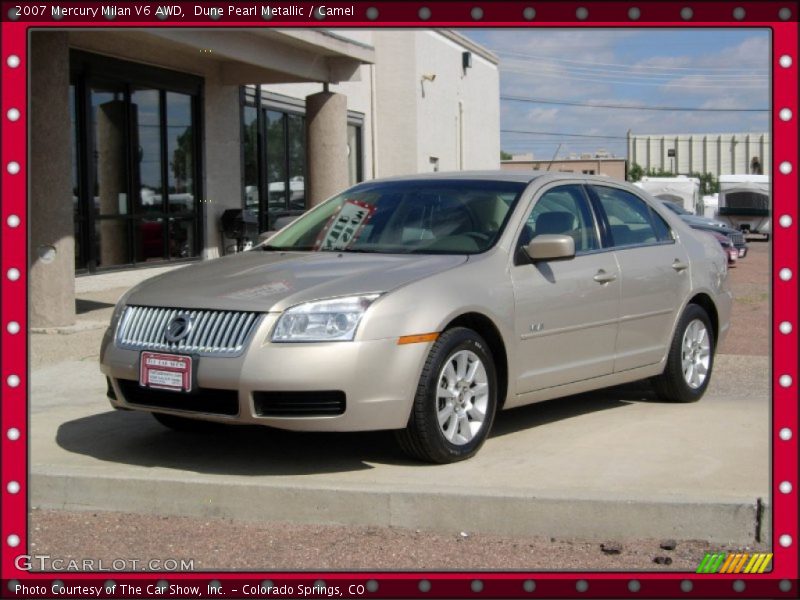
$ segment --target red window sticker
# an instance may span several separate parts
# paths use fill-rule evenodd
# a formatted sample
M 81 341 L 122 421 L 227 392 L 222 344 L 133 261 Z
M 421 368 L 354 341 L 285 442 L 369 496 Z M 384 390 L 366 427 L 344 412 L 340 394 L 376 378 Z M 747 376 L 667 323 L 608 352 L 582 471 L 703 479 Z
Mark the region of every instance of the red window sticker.
M 343 203 L 338 212 L 332 215 L 318 237 L 315 244 L 315 250 L 333 251 L 346 249 L 354 243 L 371 217 L 376 207 L 356 200 L 348 199 Z

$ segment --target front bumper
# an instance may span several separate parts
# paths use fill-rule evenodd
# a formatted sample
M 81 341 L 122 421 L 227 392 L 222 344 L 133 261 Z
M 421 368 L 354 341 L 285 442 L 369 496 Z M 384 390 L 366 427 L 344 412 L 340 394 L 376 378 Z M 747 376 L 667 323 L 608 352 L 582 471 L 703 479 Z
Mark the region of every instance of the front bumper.
M 100 358 L 101 370 L 110 379 L 116 398 L 109 398 L 114 407 L 187 416 L 229 423 L 256 424 L 292 430 L 319 431 L 348 431 L 398 429 L 406 426 L 423 365 L 431 343 L 397 345 L 397 338 L 335 343 L 270 343 L 267 338 L 278 316 L 269 314 L 261 322 L 245 352 L 237 357 L 194 357 L 193 365 L 196 375 L 196 385 L 207 396 L 213 396 L 216 389 L 238 398 L 238 413 L 228 415 L 204 410 L 198 396 L 176 392 L 161 392 L 175 397 L 168 408 L 139 404 L 134 397 L 126 397 L 122 387 L 138 386 L 140 351 L 117 348 L 111 329 L 107 330 L 102 344 Z M 335 415 L 288 416 L 260 416 L 254 398 L 255 392 L 303 392 L 311 399 L 317 391 L 321 396 L 332 391 L 342 391 L 346 400 L 344 413 Z M 180 405 L 185 400 L 185 409 Z

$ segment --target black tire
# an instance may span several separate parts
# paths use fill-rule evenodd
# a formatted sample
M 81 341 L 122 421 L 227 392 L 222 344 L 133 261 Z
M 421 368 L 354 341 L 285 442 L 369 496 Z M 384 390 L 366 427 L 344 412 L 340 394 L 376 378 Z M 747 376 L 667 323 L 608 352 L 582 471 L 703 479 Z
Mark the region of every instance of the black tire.
M 218 423 L 197 419 L 188 418 L 174 415 L 153 412 L 152 415 L 160 424 L 175 431 L 192 433 L 209 432 L 219 428 L 221 426 Z
M 698 401 L 707 389 L 713 369 L 716 342 L 710 319 L 706 311 L 697 304 L 688 304 L 679 320 L 670 347 L 665 368 L 662 374 L 653 378 L 652 383 L 658 398 L 665 401 L 686 403 Z M 705 377 L 701 384 L 696 387 L 690 385 L 685 379 L 682 365 L 684 336 L 688 327 L 696 320 L 701 321 L 706 330 L 710 345 L 709 362 Z
M 485 441 L 492 426 L 497 404 L 497 378 L 493 358 L 485 341 L 473 330 L 461 327 L 446 330 L 433 345 L 423 368 L 407 427 L 395 433 L 400 446 L 405 453 L 423 461 L 442 464 L 456 462 L 473 456 Z M 465 350 L 471 352 L 479 358 L 485 370 L 488 387 L 488 396 L 484 419 L 480 429 L 474 433 L 472 439 L 464 443 L 452 443 L 448 441 L 438 422 L 438 389 L 440 377 L 448 362 L 458 353 Z

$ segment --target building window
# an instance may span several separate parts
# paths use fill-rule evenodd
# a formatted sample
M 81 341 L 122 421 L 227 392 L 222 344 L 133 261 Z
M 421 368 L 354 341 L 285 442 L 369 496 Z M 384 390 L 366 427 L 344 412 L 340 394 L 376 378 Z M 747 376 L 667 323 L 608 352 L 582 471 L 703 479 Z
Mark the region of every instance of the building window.
M 244 196 L 244 208 L 254 210 L 259 210 L 259 173 L 258 169 L 259 143 L 257 109 L 253 106 L 243 106 L 242 113 L 243 176 Z
M 348 174 L 349 180 L 349 185 L 354 185 L 363 180 L 362 139 L 362 126 L 349 123 L 347 129 Z
M 282 226 L 288 218 L 292 218 L 305 212 L 306 149 L 305 101 L 264 91 L 255 86 L 242 87 L 242 129 L 244 193 L 244 207 L 258 211 L 260 231 L 272 230 Z M 363 180 L 362 140 L 363 118 L 348 116 L 347 145 L 349 180 L 351 185 Z M 266 188 L 267 194 L 258 193 Z
M 76 270 L 92 272 L 98 269 L 197 257 L 200 241 L 199 180 L 199 140 L 197 118 L 202 79 L 195 77 L 72 50 L 70 97 L 72 129 L 72 167 Z

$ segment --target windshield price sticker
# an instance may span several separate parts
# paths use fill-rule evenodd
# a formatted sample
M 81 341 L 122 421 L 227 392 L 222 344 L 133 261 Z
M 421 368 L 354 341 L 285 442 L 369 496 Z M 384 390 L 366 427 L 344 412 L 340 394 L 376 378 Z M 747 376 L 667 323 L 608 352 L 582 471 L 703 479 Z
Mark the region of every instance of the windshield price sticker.
M 141 353 L 140 364 L 140 385 L 144 387 L 187 392 L 191 391 L 192 383 L 192 359 L 188 356 L 156 353 L 147 351 Z
M 343 203 L 338 212 L 333 214 L 317 239 L 315 245 L 315 250 L 331 251 L 344 250 L 354 243 L 371 217 L 376 207 L 356 200 L 349 199 Z

